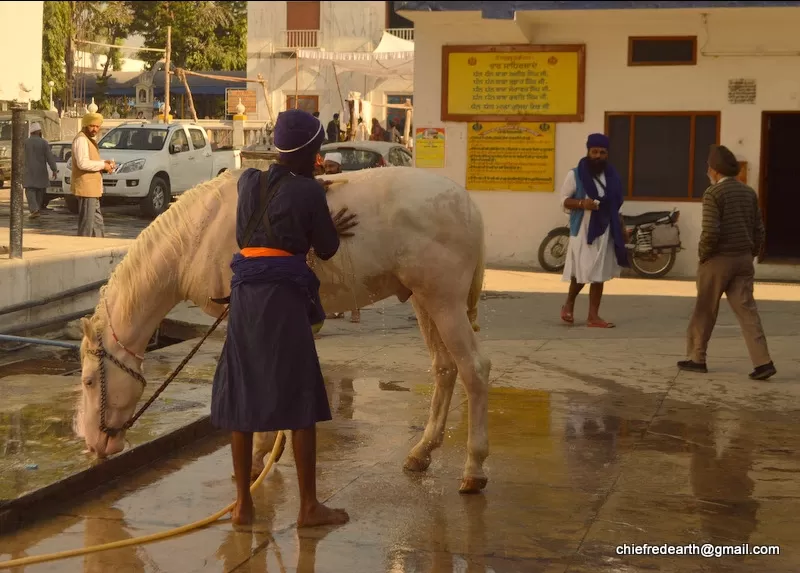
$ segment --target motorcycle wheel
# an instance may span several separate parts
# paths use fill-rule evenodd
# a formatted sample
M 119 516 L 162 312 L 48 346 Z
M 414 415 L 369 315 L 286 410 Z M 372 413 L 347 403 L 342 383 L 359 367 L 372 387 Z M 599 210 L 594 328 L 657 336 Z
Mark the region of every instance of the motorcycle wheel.
M 569 228 L 564 227 L 552 230 L 542 242 L 538 251 L 538 260 L 541 268 L 548 272 L 562 272 L 564 268 L 567 254 L 570 234 Z M 548 259 L 548 255 L 552 256 L 552 261 Z
M 673 248 L 671 250 L 657 254 L 632 253 L 629 257 L 632 269 L 643 278 L 654 279 L 661 278 L 670 272 L 676 261 L 676 256 L 677 250 Z

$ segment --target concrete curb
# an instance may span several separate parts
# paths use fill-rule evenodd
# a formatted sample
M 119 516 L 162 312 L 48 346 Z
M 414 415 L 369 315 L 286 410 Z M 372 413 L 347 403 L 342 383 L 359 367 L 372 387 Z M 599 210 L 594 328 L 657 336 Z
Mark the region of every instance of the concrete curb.
M 0 536 L 10 533 L 30 524 L 35 521 L 55 514 L 66 506 L 79 503 L 85 494 L 95 489 L 112 485 L 113 481 L 145 467 L 200 439 L 217 432 L 210 422 L 210 416 L 206 415 L 198 419 L 152 440 L 135 447 L 94 466 L 12 500 L 0 501 Z

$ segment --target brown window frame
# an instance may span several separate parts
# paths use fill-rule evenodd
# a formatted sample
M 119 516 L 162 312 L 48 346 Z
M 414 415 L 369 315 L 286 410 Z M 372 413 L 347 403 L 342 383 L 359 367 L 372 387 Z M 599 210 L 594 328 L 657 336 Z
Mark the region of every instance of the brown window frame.
M 628 67 L 673 66 L 692 66 L 697 65 L 697 36 L 632 36 L 628 38 Z M 633 62 L 633 52 L 634 42 L 639 41 L 684 41 L 691 40 L 693 48 L 693 58 L 691 62 L 678 61 L 656 62 Z
M 307 94 L 299 94 L 297 97 L 298 103 L 303 100 L 314 100 L 314 111 L 319 113 L 319 95 Z M 297 96 L 292 94 L 286 96 L 286 110 L 294 109 L 294 104 L 292 100 Z M 290 105 L 290 100 L 292 102 Z
M 716 120 L 716 143 L 719 144 L 721 131 L 721 111 L 640 111 L 618 112 L 605 112 L 604 133 L 609 134 L 610 117 L 630 116 L 629 148 L 628 157 L 628 172 L 627 176 L 628 188 L 624 190 L 625 194 L 625 200 L 636 201 L 689 202 L 702 202 L 702 197 L 693 197 L 693 187 L 694 173 L 698 167 L 694 162 L 696 133 L 695 128 L 697 116 L 714 116 Z M 665 197 L 649 196 L 645 197 L 633 195 L 634 181 L 634 162 L 636 138 L 635 120 L 636 116 L 651 116 L 690 117 L 691 121 L 689 145 L 689 169 L 687 181 L 687 197 Z M 702 164 L 699 169 L 707 169 Z

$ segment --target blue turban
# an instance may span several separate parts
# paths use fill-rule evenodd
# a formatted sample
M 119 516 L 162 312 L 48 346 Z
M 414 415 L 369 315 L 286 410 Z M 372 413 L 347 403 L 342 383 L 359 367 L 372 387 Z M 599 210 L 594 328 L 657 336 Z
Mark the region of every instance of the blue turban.
M 609 149 L 610 145 L 609 139 L 606 135 L 599 133 L 594 133 L 589 136 L 587 140 L 587 149 L 596 148 L 600 148 Z
M 298 152 L 306 154 L 317 154 L 325 138 L 325 134 L 320 121 L 312 115 L 302 110 L 296 109 L 290 109 L 279 114 L 276 123 L 274 131 L 274 144 L 282 157 Z

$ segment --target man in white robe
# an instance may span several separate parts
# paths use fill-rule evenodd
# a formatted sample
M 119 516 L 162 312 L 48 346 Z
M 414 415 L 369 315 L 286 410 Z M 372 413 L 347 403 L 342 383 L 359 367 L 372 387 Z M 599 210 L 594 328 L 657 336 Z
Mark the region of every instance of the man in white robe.
M 627 266 L 624 256 L 625 229 L 618 210 L 623 201 L 621 184 L 616 173 L 608 163 L 609 140 L 604 134 L 591 134 L 587 142 L 587 155 L 576 168 L 568 172 L 560 192 L 561 205 L 570 215 L 570 237 L 562 281 L 571 282 L 567 299 L 561 310 L 561 318 L 565 323 L 574 324 L 574 302 L 586 283 L 590 284 L 590 299 L 587 326 L 598 328 L 614 328 L 614 324 L 603 320 L 598 314 L 605 282 L 621 275 L 621 262 Z M 594 216 L 600 218 L 597 222 L 593 221 Z

